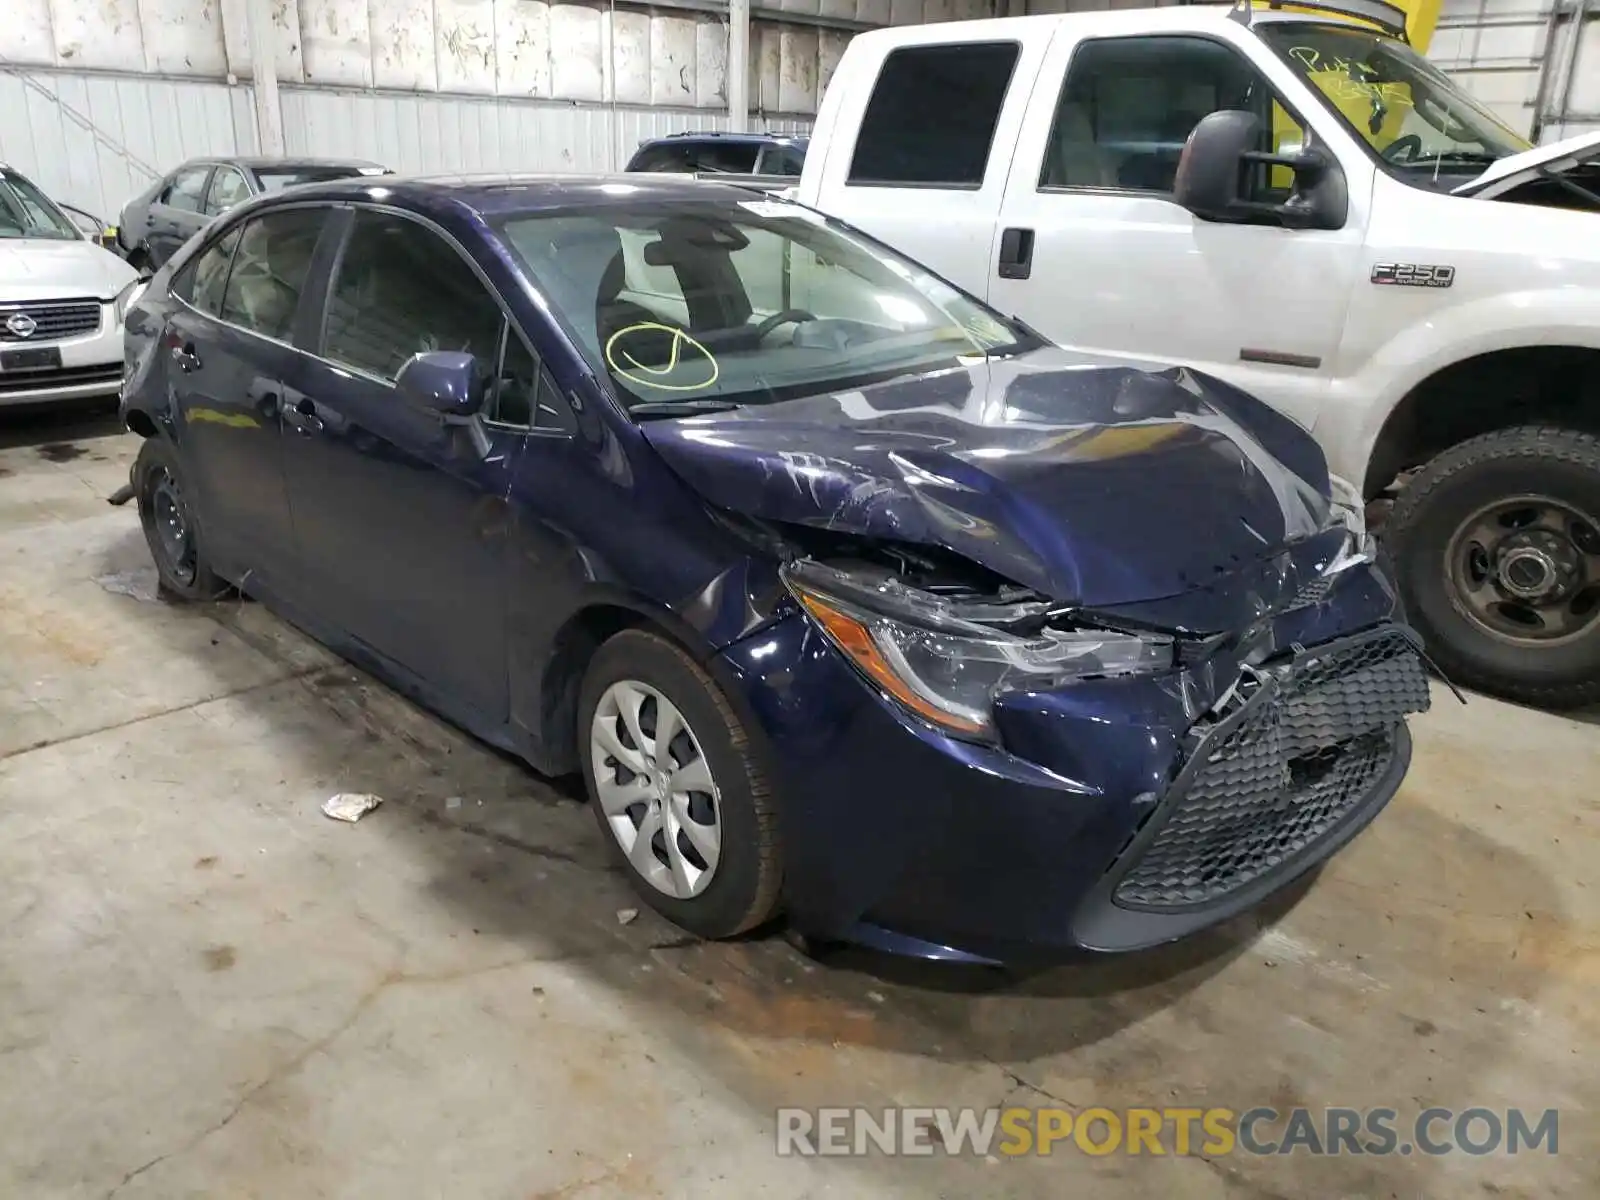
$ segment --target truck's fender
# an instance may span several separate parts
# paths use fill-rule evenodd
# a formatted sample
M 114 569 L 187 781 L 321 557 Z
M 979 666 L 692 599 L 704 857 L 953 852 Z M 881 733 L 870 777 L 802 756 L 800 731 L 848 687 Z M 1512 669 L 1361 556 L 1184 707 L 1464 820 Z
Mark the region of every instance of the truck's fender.
M 1408 394 L 1439 371 L 1467 359 L 1499 351 L 1543 347 L 1581 347 L 1600 350 L 1600 288 L 1565 288 L 1505 292 L 1426 312 L 1423 317 L 1403 327 L 1367 357 L 1361 369 L 1352 374 L 1339 373 L 1332 382 L 1327 402 L 1319 413 L 1313 431 L 1327 453 L 1332 470 L 1348 478 L 1361 481 L 1386 421 Z

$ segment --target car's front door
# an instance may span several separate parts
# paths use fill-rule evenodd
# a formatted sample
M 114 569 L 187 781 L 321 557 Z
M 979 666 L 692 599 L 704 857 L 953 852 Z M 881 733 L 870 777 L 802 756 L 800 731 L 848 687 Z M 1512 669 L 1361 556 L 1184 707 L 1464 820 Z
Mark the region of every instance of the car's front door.
M 468 430 L 444 426 L 438 415 L 403 400 L 394 382 L 412 355 L 429 350 L 470 351 L 497 377 L 514 373 L 499 367 L 504 345 L 525 349 L 487 283 L 443 231 L 396 211 L 360 208 L 348 212 L 349 230 L 328 284 L 319 352 L 286 395 L 284 461 L 304 573 L 302 592 L 320 620 L 419 677 L 446 704 L 489 726 L 504 723 L 507 711 L 506 572 L 511 521 L 507 498 L 524 434 L 491 421 L 482 426 L 488 446 L 475 446 Z
M 223 163 L 215 167 L 207 190 L 203 207 L 203 214 L 206 220 L 214 219 L 251 197 L 252 191 L 244 175 L 238 168 Z
M 301 355 L 292 347 L 301 313 L 300 301 L 329 209 L 306 207 L 273 211 L 231 228 L 193 259 L 174 280 L 173 292 L 182 302 L 170 320 L 163 349 L 181 424 L 181 440 L 198 502 L 197 508 L 208 555 L 223 576 L 277 592 L 293 582 L 295 545 L 283 475 L 279 414 L 285 379 L 296 372 Z
M 212 170 L 210 164 L 199 164 L 179 170 L 151 204 L 148 221 L 147 247 L 152 266 L 159 269 L 192 236 L 202 228 L 209 218 L 203 212 L 208 183 Z
M 1214 373 L 1275 404 L 1309 428 L 1326 391 L 1359 258 L 1365 198 L 1353 193 L 1349 220 L 1342 230 L 1312 230 L 1201 221 L 1176 203 L 1171 195 L 1179 154 L 1196 122 L 1223 108 L 1254 111 L 1277 153 L 1293 153 L 1304 139 L 1301 122 L 1278 99 L 1258 69 L 1235 47 L 1205 36 L 1142 35 L 1077 41 L 1058 38 L 1046 59 L 1033 104 L 1055 102 L 1051 120 L 1030 118 L 1018 143 L 991 254 L 988 300 L 1002 311 L 1019 315 L 1054 341 L 1107 357 L 1181 362 Z M 1286 169 L 1262 167 L 1251 181 L 1259 200 L 1281 202 L 1288 195 Z

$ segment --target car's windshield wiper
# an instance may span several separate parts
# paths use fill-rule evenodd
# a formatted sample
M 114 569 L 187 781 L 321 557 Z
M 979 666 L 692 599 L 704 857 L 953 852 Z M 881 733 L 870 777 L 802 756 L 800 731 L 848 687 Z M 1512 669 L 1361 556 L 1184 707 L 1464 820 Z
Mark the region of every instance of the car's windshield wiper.
M 740 403 L 726 399 L 700 398 L 640 402 L 629 407 L 629 414 L 635 416 L 679 416 L 707 412 L 729 411 L 741 407 Z
M 1402 164 L 1408 166 L 1427 168 L 1441 162 L 1446 163 L 1477 164 L 1487 165 L 1497 162 L 1502 156 L 1491 152 L 1454 151 L 1426 155 Z

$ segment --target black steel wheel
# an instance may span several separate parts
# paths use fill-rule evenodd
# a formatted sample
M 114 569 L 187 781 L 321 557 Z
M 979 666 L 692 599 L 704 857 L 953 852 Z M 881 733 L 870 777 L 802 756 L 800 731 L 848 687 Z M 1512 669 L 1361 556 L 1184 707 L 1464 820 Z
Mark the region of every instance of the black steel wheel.
M 1522 427 L 1486 435 L 1458 445 L 1423 467 L 1403 491 L 1385 528 L 1408 612 L 1442 670 L 1454 680 L 1509 699 L 1563 709 L 1600 702 L 1600 438 L 1559 428 Z
M 159 436 L 145 440 L 134 468 L 134 488 L 144 534 L 157 569 L 162 591 L 173 598 L 191 601 L 213 600 L 227 590 L 227 585 L 213 573 L 205 557 L 191 499 L 185 487 L 182 472 L 172 445 Z

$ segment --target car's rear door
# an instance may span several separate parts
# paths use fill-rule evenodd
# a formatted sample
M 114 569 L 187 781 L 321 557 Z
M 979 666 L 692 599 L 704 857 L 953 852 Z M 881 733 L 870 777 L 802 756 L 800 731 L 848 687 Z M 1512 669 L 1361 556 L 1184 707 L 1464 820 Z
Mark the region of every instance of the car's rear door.
M 294 540 L 283 476 L 279 414 L 285 378 L 294 376 L 300 355 L 293 345 L 302 315 L 300 301 L 330 209 L 309 205 L 273 210 L 227 230 L 180 272 L 173 286 L 179 303 L 169 321 L 163 349 L 177 405 L 182 448 L 198 500 L 197 509 L 207 552 L 223 576 L 277 595 L 291 591 L 296 578 Z
M 212 169 L 210 164 L 198 164 L 177 170 L 166 188 L 158 194 L 150 206 L 147 245 L 152 267 L 160 268 L 192 236 L 202 228 L 208 219 L 203 212 L 205 197 Z
M 445 707 L 472 724 L 501 725 L 507 713 L 506 580 L 510 514 L 506 499 L 524 436 L 519 430 L 491 422 L 483 426 L 488 446 L 475 449 L 463 430 L 445 427 L 437 414 L 406 403 L 394 385 L 400 368 L 415 353 L 434 349 L 473 352 L 494 372 L 507 338 L 516 338 L 498 299 L 464 253 L 442 230 L 400 211 L 362 207 L 347 211 L 348 232 L 331 273 L 318 352 L 286 395 L 285 467 L 304 576 L 319 618 L 417 677 Z

